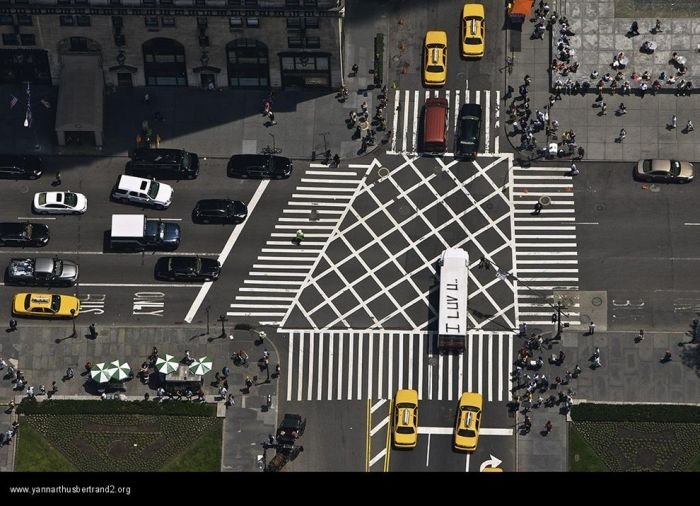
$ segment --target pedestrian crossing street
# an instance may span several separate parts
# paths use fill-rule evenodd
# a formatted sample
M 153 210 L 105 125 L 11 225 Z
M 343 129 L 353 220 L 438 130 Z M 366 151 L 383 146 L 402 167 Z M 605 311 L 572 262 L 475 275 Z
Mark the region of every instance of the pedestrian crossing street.
M 496 154 L 500 152 L 499 143 L 500 115 L 500 90 L 470 90 L 467 83 L 464 90 L 394 90 L 393 101 L 388 105 L 393 106 L 393 118 L 388 118 L 388 124 L 392 130 L 393 134 L 387 154 L 396 154 L 405 153 L 413 156 L 419 152 L 419 145 L 418 132 L 424 130 L 420 124 L 422 110 L 425 100 L 431 97 L 442 97 L 447 99 L 449 104 L 448 121 L 448 151 L 444 156 L 454 156 L 453 152 L 460 107 L 466 103 L 473 103 L 482 105 L 482 115 L 481 132 L 482 140 L 479 152 L 483 154 Z
M 475 331 L 469 333 L 465 353 L 458 355 L 439 355 L 434 348 L 435 334 L 430 332 L 410 331 L 384 331 L 340 330 L 318 331 L 281 329 L 277 332 L 288 334 L 288 355 L 286 363 L 286 397 L 288 401 L 391 399 L 399 388 L 417 389 L 420 399 L 437 400 L 457 400 L 464 391 L 481 392 L 487 401 L 509 401 L 509 381 L 513 359 L 514 333 L 485 332 Z
M 323 164 L 310 163 L 278 220 L 270 237 L 265 244 L 235 297 L 235 303 L 231 303 L 227 316 L 257 318 L 260 325 L 278 325 L 290 306 L 326 242 L 358 188 L 365 174 L 366 167 L 353 165 L 348 167 L 330 168 Z M 303 229 L 304 239 L 301 245 L 296 245 L 292 242 L 298 229 Z
M 570 167 L 513 167 L 513 187 L 514 239 L 516 274 L 519 280 L 517 295 L 520 322 L 541 325 L 552 325 L 553 303 L 552 290 L 578 290 L 579 278 L 573 184 L 573 177 L 568 175 Z M 573 305 L 566 312 L 567 318 L 562 319 L 573 325 L 580 325 L 580 314 L 578 305 Z M 540 215 L 533 215 L 534 205 L 542 198 L 551 198 L 551 205 L 545 205 Z

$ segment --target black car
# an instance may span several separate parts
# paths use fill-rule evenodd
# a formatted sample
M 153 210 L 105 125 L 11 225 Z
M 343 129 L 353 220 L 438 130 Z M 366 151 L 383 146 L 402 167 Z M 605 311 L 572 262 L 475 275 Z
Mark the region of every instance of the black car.
M 47 225 L 39 223 L 18 223 L 0 223 L 0 246 L 21 247 L 25 247 L 29 246 L 40 247 L 45 246 L 49 241 L 49 229 Z
M 274 155 L 252 154 L 243 154 L 239 155 L 233 155 L 230 159 L 227 168 L 227 176 L 234 177 L 246 178 L 250 177 L 259 178 L 269 177 L 277 179 L 288 178 L 291 174 L 293 170 L 293 162 L 288 158 Z
M 198 176 L 199 170 L 199 159 L 198 154 L 178 149 L 134 149 L 129 155 L 131 159 L 126 166 L 126 174 L 129 175 L 147 178 L 170 179 L 194 179 Z
M 198 201 L 193 211 L 192 216 L 194 222 L 199 223 L 240 223 L 246 219 L 248 212 L 246 204 L 239 201 L 228 199 L 207 199 Z
M 457 142 L 456 143 L 456 156 L 472 159 L 476 157 L 479 151 L 482 111 L 480 104 L 464 104 L 461 109 L 459 117 Z
M 38 179 L 42 174 L 44 169 L 42 159 L 33 155 L 18 155 L 2 154 L 0 157 L 0 178 L 9 179 Z
M 155 270 L 155 278 L 173 281 L 212 281 L 218 279 L 221 268 L 220 263 L 215 259 L 205 258 L 194 256 L 181 256 L 177 257 L 163 257 L 158 260 Z

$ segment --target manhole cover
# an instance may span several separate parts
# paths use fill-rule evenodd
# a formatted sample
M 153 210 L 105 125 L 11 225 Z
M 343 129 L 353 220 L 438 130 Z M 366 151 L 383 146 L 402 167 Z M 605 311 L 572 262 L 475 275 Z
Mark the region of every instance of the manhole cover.
M 543 196 L 539 198 L 539 202 L 542 206 L 547 207 L 551 205 L 552 203 L 552 201 L 550 197 L 548 196 Z
M 595 306 L 601 306 L 603 302 L 601 298 L 599 297 L 594 297 L 592 300 L 592 304 Z
M 652 192 L 659 192 L 661 188 L 657 185 L 656 184 L 652 184 L 649 186 L 649 190 Z
M 390 173 L 389 169 L 385 167 L 381 167 L 378 171 L 378 175 L 382 178 L 384 178 L 388 177 Z

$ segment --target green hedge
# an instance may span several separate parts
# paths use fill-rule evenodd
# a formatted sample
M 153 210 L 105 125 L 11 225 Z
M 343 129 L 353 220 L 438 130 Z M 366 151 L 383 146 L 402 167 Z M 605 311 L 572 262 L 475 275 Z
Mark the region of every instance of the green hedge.
M 644 422 L 665 422 L 700 423 L 700 407 L 685 405 L 676 405 L 664 404 L 654 405 L 648 404 L 644 405 L 634 404 L 610 404 L 584 403 L 575 405 L 571 412 L 571 416 L 574 421 L 621 421 Z
M 50 400 L 41 402 L 25 399 L 17 408 L 17 412 L 24 415 L 43 414 L 144 414 L 182 416 L 216 417 L 216 405 L 196 402 L 180 401 L 165 401 L 161 402 L 149 401 L 90 400 Z
M 383 79 L 384 46 L 384 34 L 378 33 L 374 40 L 374 84 L 377 86 L 381 86 Z

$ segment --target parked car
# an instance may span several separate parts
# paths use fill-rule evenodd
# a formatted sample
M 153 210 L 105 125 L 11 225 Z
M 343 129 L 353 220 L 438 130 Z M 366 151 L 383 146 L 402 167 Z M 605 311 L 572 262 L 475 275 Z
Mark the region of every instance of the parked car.
M 228 199 L 208 199 L 198 201 L 191 216 L 196 223 L 239 223 L 245 220 L 248 214 L 248 210 L 246 204 L 239 201 Z
M 43 161 L 38 156 L 31 155 L 0 154 L 0 178 L 7 179 L 37 179 L 42 175 L 44 168 Z
M 170 185 L 153 180 L 126 175 L 119 175 L 112 190 L 111 197 L 118 202 L 131 203 L 155 208 L 156 209 L 167 209 L 171 204 L 174 193 L 174 189 Z
M 423 79 L 425 86 L 440 86 L 446 84 L 447 66 L 447 34 L 443 31 L 428 31 L 425 37 Z
M 5 223 L 0 223 L 0 246 L 21 247 L 30 247 L 28 246 L 41 247 L 49 243 L 49 229 L 47 225 L 39 223 L 15 222 L 7 222 Z
M 210 258 L 204 258 L 196 256 L 180 256 L 178 257 L 163 257 L 158 260 L 156 264 L 155 275 L 156 279 L 162 279 L 172 281 L 213 281 L 219 278 L 221 266 L 218 260 Z
M 456 152 L 457 156 L 473 159 L 477 156 L 480 144 L 482 109 L 480 104 L 464 104 L 461 109 L 459 117 L 457 141 L 456 144 Z
M 467 3 L 463 5 L 461 28 L 461 47 L 462 55 L 467 58 L 478 58 L 483 57 L 485 50 L 485 31 L 484 8 L 482 4 Z
M 12 306 L 12 314 L 15 316 L 47 318 L 71 318 L 79 315 L 80 309 L 80 301 L 76 296 L 52 294 L 38 293 L 19 293 L 14 296 Z
M 34 195 L 32 207 L 32 211 L 37 214 L 71 214 L 76 215 L 85 213 L 87 209 L 87 199 L 84 194 L 67 191 L 59 191 L 57 192 L 39 192 Z
M 289 158 L 273 155 L 241 154 L 239 155 L 233 155 L 228 162 L 227 173 L 228 177 L 235 177 L 246 178 L 250 177 L 259 178 L 269 177 L 277 179 L 288 178 L 291 174 L 293 170 L 293 162 Z
M 694 179 L 694 168 L 693 163 L 675 160 L 644 159 L 638 161 L 634 168 L 634 178 L 639 181 L 652 182 L 684 183 L 688 183 Z
M 34 258 L 12 259 L 8 266 L 6 279 L 8 284 L 17 285 L 52 286 L 74 286 L 77 281 L 79 273 L 78 265 L 74 262 L 57 258 L 43 257 Z

